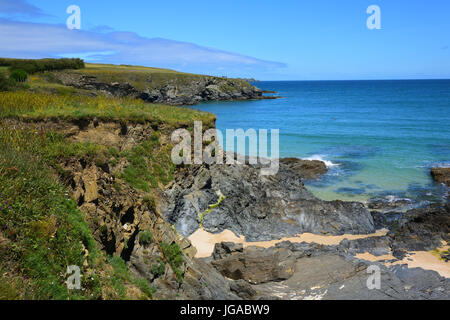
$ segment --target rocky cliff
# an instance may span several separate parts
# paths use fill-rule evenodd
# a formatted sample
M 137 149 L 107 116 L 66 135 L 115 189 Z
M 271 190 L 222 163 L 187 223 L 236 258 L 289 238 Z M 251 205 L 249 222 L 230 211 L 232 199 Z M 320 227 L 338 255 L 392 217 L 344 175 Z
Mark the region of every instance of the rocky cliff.
M 260 176 L 257 165 L 222 165 L 179 167 L 175 170 L 172 183 L 153 189 L 151 193 L 135 187 L 121 173 L 133 163 L 129 153 L 144 146 L 159 131 L 159 143 L 154 145 L 147 156 L 152 162 L 164 147 L 170 145 L 170 128 L 147 123 L 106 122 L 93 119 L 84 121 L 38 121 L 24 123 L 14 119 L 2 123 L 16 130 L 31 126 L 38 135 L 54 131 L 64 136 L 68 143 L 95 143 L 109 150 L 107 158 L 75 156 L 59 164 L 59 179 L 66 185 L 88 224 L 97 243 L 107 255 L 121 256 L 131 273 L 146 280 L 154 289 L 153 298 L 162 299 L 358 299 L 362 297 L 370 299 L 421 299 L 448 298 L 449 280 L 432 271 L 409 268 L 403 264 L 388 266 L 381 261 L 373 262 L 357 257 L 360 253 L 368 253 L 378 256 L 393 252 L 392 260 L 402 259 L 409 250 L 427 250 L 435 248 L 443 240 L 449 240 L 449 206 L 443 206 L 406 213 L 398 222 L 370 212 L 362 203 L 336 201 L 328 202 L 317 199 L 304 186 L 301 180 L 320 170 L 321 164 L 311 165 L 299 160 L 281 161 L 279 174 L 267 177 Z M 375 232 L 375 227 L 391 227 L 391 232 L 384 236 L 350 241 L 344 240 L 335 245 L 283 242 L 267 248 L 245 247 L 239 244 L 217 243 L 212 257 L 204 259 L 195 258 L 196 250 L 186 237 L 200 227 L 213 233 L 228 229 L 245 237 L 247 241 L 276 239 L 305 232 L 323 235 L 366 234 Z M 371 291 L 366 288 L 367 269 L 375 263 L 382 271 L 382 290 Z M 215 204 L 207 214 L 200 215 Z
M 162 103 L 172 105 L 191 105 L 206 101 L 223 100 L 241 100 L 264 99 L 263 92 L 256 87 L 243 80 L 206 76 L 194 75 L 190 77 L 171 77 L 164 81 L 154 81 L 151 74 L 147 75 L 146 79 L 142 79 L 138 82 L 132 78 L 126 78 L 126 73 L 116 81 L 112 81 L 103 74 L 82 73 L 82 71 L 64 71 L 62 72 L 52 72 L 52 79 L 64 85 L 88 91 L 92 93 L 97 92 L 108 96 L 119 97 L 129 97 L 138 98 L 151 103 Z

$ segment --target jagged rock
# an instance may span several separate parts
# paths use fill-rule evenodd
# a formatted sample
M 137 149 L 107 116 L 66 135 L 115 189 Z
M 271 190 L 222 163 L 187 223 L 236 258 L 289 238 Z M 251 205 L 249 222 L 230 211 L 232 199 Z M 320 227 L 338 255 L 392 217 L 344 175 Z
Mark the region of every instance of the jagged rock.
M 280 159 L 280 163 L 285 164 L 287 169 L 291 170 L 295 172 L 303 179 L 317 179 L 321 175 L 327 173 L 328 169 L 323 161 L 315 160 L 304 160 L 296 158 L 284 158 Z
M 408 206 L 412 204 L 412 201 L 409 199 L 394 199 L 378 198 L 379 197 L 375 198 L 369 199 L 368 207 L 369 209 L 380 210 L 390 210 L 398 208 L 400 208 Z
M 257 293 L 255 289 L 247 282 L 244 280 L 240 279 L 230 283 L 230 290 L 235 293 L 240 297 L 245 300 L 249 300 L 253 298 Z
M 388 235 L 392 240 L 392 248 L 396 257 L 401 258 L 407 250 L 416 251 L 428 251 L 440 246 L 442 241 L 450 242 L 450 202 L 443 204 L 434 204 L 428 207 L 410 210 L 403 214 L 400 219 L 391 224 Z
M 163 84 L 157 87 L 139 89 L 126 82 L 118 82 L 108 83 L 102 82 L 94 76 L 88 76 L 75 72 L 55 72 L 53 76 L 65 85 L 81 89 L 100 91 L 108 96 L 123 97 L 131 97 L 138 98 L 151 103 L 162 103 L 174 105 L 192 105 L 203 101 L 220 100 L 238 100 L 263 99 L 262 90 L 250 85 L 246 82 L 235 79 L 220 78 L 207 76 L 202 76 L 196 77 L 189 81 L 185 81 Z M 152 84 L 151 77 L 147 83 Z
M 212 265 L 222 274 L 227 277 L 236 280 L 243 279 L 250 283 L 257 284 L 272 281 L 276 281 L 288 279 L 293 273 L 295 259 L 290 250 L 283 248 L 273 248 L 266 249 L 255 247 L 249 247 L 240 252 L 236 252 L 224 258 L 212 261 Z
M 199 228 L 200 221 L 199 216 L 212 204 L 217 203 L 219 190 L 226 198 L 220 204 L 203 217 L 203 228 L 208 231 L 214 233 L 229 229 L 237 235 L 243 235 L 250 241 L 271 240 L 306 232 L 321 234 L 326 233 L 337 235 L 346 233 L 359 234 L 371 233 L 375 231 L 372 217 L 363 204 L 355 202 L 331 201 L 323 201 L 316 198 L 304 187 L 299 173 L 290 169 L 281 162 L 278 174 L 271 176 L 260 176 L 260 168 L 256 165 L 241 164 L 231 165 L 192 166 L 182 169 L 178 172 L 174 182 L 166 192 L 166 198 L 160 209 L 164 216 L 183 236 L 187 237 Z
M 445 184 L 446 186 L 450 187 L 450 167 L 448 168 L 440 167 L 442 168 L 432 168 L 431 171 L 431 175 L 434 180 L 441 183 Z
M 82 180 L 84 185 L 84 201 L 87 202 L 91 202 L 97 199 L 98 199 L 99 194 L 98 193 L 97 178 L 98 180 L 97 170 L 95 166 L 92 166 L 86 169 L 85 169 L 81 177 Z
M 230 242 L 222 242 L 220 243 L 216 243 L 214 249 L 213 254 L 213 258 L 216 260 L 225 258 L 230 255 L 236 252 L 243 252 L 243 244 L 234 243 Z

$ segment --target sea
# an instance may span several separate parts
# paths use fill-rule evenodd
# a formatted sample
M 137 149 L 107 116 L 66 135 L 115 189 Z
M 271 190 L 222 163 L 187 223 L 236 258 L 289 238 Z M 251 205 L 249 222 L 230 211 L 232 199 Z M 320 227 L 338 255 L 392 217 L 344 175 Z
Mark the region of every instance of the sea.
M 192 108 L 213 113 L 217 116 L 216 127 L 224 133 L 226 129 L 279 129 L 279 147 L 280 157 L 296 157 L 304 159 L 315 159 L 324 161 L 330 170 L 317 181 L 304 181 L 307 188 L 322 200 L 352 200 L 365 202 L 375 198 L 390 200 L 409 199 L 415 204 L 422 205 L 432 202 L 448 201 L 449 188 L 431 180 L 430 167 L 450 167 L 450 80 L 381 80 L 377 81 L 264 81 L 252 83 L 263 90 L 273 91 L 282 98 L 264 100 L 202 103 Z

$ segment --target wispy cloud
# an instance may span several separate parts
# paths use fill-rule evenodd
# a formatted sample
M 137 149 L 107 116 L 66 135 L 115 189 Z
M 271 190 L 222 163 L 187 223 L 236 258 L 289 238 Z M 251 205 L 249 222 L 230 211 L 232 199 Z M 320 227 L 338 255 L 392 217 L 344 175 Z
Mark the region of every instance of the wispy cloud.
M 178 69 L 183 71 L 216 74 L 223 74 L 226 69 L 226 75 L 241 76 L 250 75 L 255 72 L 270 70 L 285 67 L 283 63 L 267 61 L 239 54 L 201 46 L 191 43 L 158 38 L 149 38 L 143 37 L 133 32 L 126 32 L 112 31 L 104 26 L 97 30 L 69 30 L 63 25 L 46 24 L 16 21 L 5 19 L 0 19 L 0 56 L 30 58 L 70 56 L 82 57 L 87 61 L 124 64 L 133 64 Z
M 24 0 L 0 0 L 0 12 L 3 16 L 14 17 L 22 16 L 31 17 L 35 17 L 48 16 L 37 7 L 28 3 Z

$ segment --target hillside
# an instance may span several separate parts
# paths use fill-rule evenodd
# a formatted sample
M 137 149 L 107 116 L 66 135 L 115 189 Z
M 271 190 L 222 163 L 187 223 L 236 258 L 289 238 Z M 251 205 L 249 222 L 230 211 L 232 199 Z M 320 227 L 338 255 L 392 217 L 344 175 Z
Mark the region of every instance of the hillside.
M 73 63 L 56 67 L 52 65 L 60 60 L 36 66 L 28 67 L 28 60 L 13 63 L 10 59 L 0 59 L 0 66 L 4 73 L 8 69 L 22 69 L 30 74 L 25 87 L 34 92 L 41 92 L 67 94 L 79 94 L 92 96 L 103 95 L 110 97 L 129 97 L 136 98 L 153 103 L 161 103 L 173 105 L 192 105 L 203 101 L 220 100 L 238 100 L 263 99 L 262 91 L 244 80 L 184 73 L 172 70 L 137 66 L 94 64 L 83 63 L 82 67 L 72 68 Z
M 243 81 L 184 74 L 169 70 L 124 66 L 88 65 L 84 68 L 33 72 L 25 82 L 6 83 L 9 91 L 0 92 L 0 299 L 278 299 L 337 298 L 356 299 L 369 294 L 366 286 L 367 268 L 375 262 L 382 270 L 382 289 L 369 292 L 374 299 L 439 299 L 448 297 L 449 281 L 434 271 L 404 267 L 404 259 L 413 250 L 432 250 L 443 259 L 448 255 L 448 248 L 438 249 L 443 241 L 449 242 L 449 205 L 442 204 L 409 211 L 399 217 L 370 212 L 364 204 L 356 202 L 324 201 L 315 197 L 304 187 L 303 180 L 327 171 L 325 165 L 292 158 L 281 160 L 278 174 L 270 177 L 260 176 L 258 165 L 207 165 L 175 166 L 171 160 L 171 133 L 179 127 L 192 131 L 195 119 L 203 122 L 203 131 L 215 126 L 215 115 L 188 108 L 152 103 L 132 93 L 124 95 L 122 90 L 109 92 L 110 88 L 139 87 L 148 76 L 152 77 L 141 90 L 155 90 L 171 81 L 178 84 L 208 81 Z M 197 249 L 189 239 L 196 232 L 212 235 L 232 230 L 242 243 L 213 242 L 209 258 L 197 257 Z M 68 290 L 66 268 L 73 265 L 81 268 L 81 289 Z M 324 243 L 295 242 L 298 232 L 310 233 L 327 239 Z M 370 262 L 357 256 L 362 254 L 383 257 L 387 255 L 398 265 L 385 265 L 381 259 Z M 62 81 L 91 78 L 91 85 L 68 85 Z M 339 237 L 336 243 L 328 242 L 328 237 Z M 383 233 L 374 232 L 381 228 L 390 228 Z M 263 247 L 252 247 L 257 240 Z

